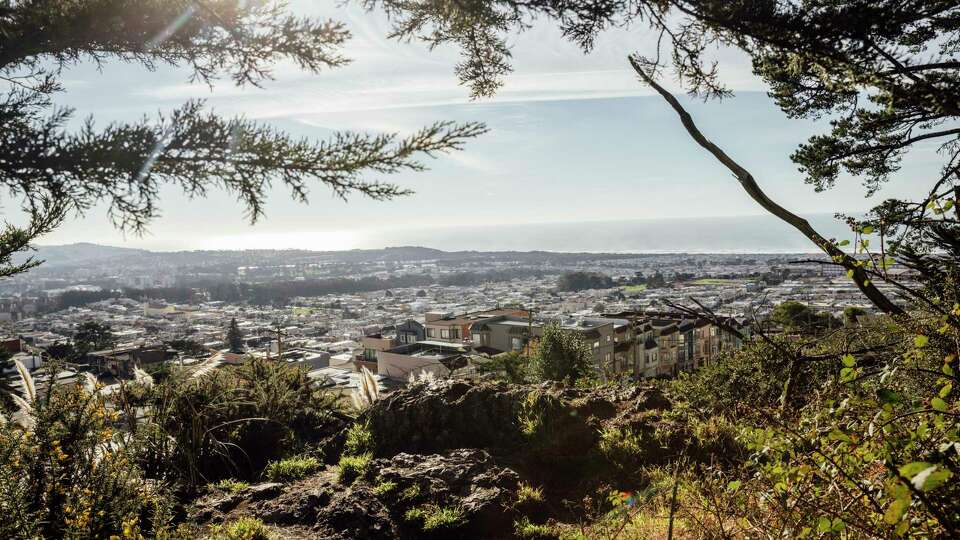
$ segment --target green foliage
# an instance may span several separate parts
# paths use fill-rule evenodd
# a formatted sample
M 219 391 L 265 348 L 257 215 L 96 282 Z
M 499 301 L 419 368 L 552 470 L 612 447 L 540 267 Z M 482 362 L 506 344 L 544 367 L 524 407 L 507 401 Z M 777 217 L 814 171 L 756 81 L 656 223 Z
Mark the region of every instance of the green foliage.
M 816 313 L 806 305 L 796 301 L 790 300 L 775 306 L 770 318 L 788 331 L 818 332 L 839 326 L 838 322 L 829 313 Z
M 560 537 L 558 532 L 552 527 L 546 524 L 537 524 L 532 522 L 527 516 L 523 516 L 514 523 L 514 532 L 517 538 L 525 540 L 540 540 L 555 539 Z
M 483 374 L 491 374 L 496 377 L 510 383 L 519 384 L 526 382 L 530 377 L 530 362 L 524 354 L 517 352 L 509 352 L 497 355 L 486 361 L 476 363 L 477 370 Z
M 642 456 L 644 449 L 641 435 L 635 433 L 629 428 L 618 428 L 610 427 L 604 429 L 601 433 L 598 448 L 602 456 L 615 465 L 623 465 L 636 462 L 639 457 Z
M 558 279 L 557 288 L 560 291 L 578 291 L 592 289 L 607 289 L 615 287 L 614 281 L 608 276 L 602 274 L 582 272 L 569 272 L 564 274 Z
M 320 438 L 325 427 L 334 421 L 331 413 L 337 408 L 336 396 L 312 389 L 312 382 L 302 369 L 276 363 L 254 360 L 245 365 L 216 370 L 198 377 L 179 371 L 149 389 L 147 399 L 151 414 L 146 420 L 135 424 L 132 430 L 144 448 L 140 459 L 145 469 L 152 474 L 169 476 L 191 489 L 209 482 L 232 477 L 254 480 L 268 463 L 301 448 L 307 442 Z
M 543 502 L 543 489 L 540 487 L 534 487 L 525 482 L 521 482 L 518 486 L 516 496 L 517 505 L 536 504 Z
M 455 529 L 462 526 L 466 523 L 466 512 L 462 507 L 458 506 L 453 507 L 428 504 L 407 510 L 404 516 L 406 521 L 419 523 L 422 531 L 427 532 L 434 532 Z
M 0 538 L 105 538 L 136 530 L 148 535 L 159 535 L 169 532 L 168 524 L 172 516 L 170 494 L 159 484 L 146 479 L 143 472 L 136 464 L 136 447 L 131 446 L 113 428 L 116 416 L 98 389 L 75 384 L 56 386 L 49 385 L 34 397 L 24 396 L 27 404 L 21 406 L 18 425 L 9 424 L 0 429 L 0 509 L 4 510 L 0 524 Z M 47 369 L 57 371 L 61 366 L 51 363 Z
M 590 348 L 577 333 L 565 330 L 557 323 L 552 323 L 545 326 L 532 361 L 532 367 L 536 377 L 542 380 L 562 381 L 571 384 L 591 373 L 591 366 L 592 354 Z
M 215 485 L 215 487 L 220 490 L 228 493 L 235 494 L 243 491 L 249 487 L 250 483 L 230 478 L 219 481 Z
M 102 350 L 111 348 L 115 344 L 116 340 L 112 333 L 110 325 L 93 321 L 89 321 L 80 324 L 75 330 L 73 338 L 74 347 L 78 356 L 82 357 L 92 351 Z
M 381 201 L 410 193 L 408 189 L 366 178 L 366 174 L 424 170 L 417 158 L 460 148 L 463 142 L 486 131 L 482 125 L 438 123 L 403 138 L 393 134 L 337 133 L 322 144 L 294 137 L 244 119 L 224 119 L 204 109 L 201 102 L 190 102 L 158 119 L 98 126 L 92 119 L 75 126 L 72 109 L 55 105 L 65 69 L 86 61 L 131 63 L 150 71 L 162 63 L 189 69 L 192 78 L 211 85 L 225 74 L 238 86 L 256 86 L 271 77 L 271 69 L 277 62 L 289 62 L 310 73 L 344 65 L 348 60 L 338 53 L 351 35 L 341 23 L 293 15 L 283 3 L 212 0 L 201 8 L 187 0 L 130 2 L 123 0 L 44 3 L 4 2 L 0 30 L 0 77 L 8 83 L 0 100 L 0 130 L 5 136 L 0 147 L 0 184 L 31 218 L 28 226 L 6 226 L 0 233 L 0 275 L 12 275 L 35 267 L 38 260 L 15 261 L 12 255 L 29 251 L 31 242 L 59 226 L 70 211 L 84 212 L 102 203 L 113 223 L 122 229 L 141 233 L 158 212 L 159 192 L 170 186 L 193 196 L 206 196 L 211 189 L 222 189 L 237 197 L 253 221 L 263 216 L 266 194 L 275 183 L 283 184 L 295 201 L 307 202 L 312 181 L 327 187 L 340 198 L 359 193 Z
M 368 423 L 359 421 L 351 425 L 347 432 L 344 447 L 344 453 L 348 455 L 360 455 L 374 450 L 374 441 L 373 434 Z
M 359 478 L 363 477 L 367 474 L 370 462 L 373 456 L 370 452 L 358 455 L 342 455 L 338 464 L 338 481 L 343 484 L 349 485 Z
M 236 318 L 232 318 L 228 327 L 226 337 L 226 341 L 229 348 L 229 352 L 238 354 L 243 353 L 246 348 L 245 346 L 243 334 L 238 325 Z
M 548 441 L 554 433 L 558 418 L 567 412 L 561 400 L 550 394 L 537 390 L 532 390 L 527 395 L 520 407 L 517 420 L 520 433 L 530 441 L 544 443 Z
M 223 525 L 216 526 L 210 531 L 209 540 L 273 540 L 275 537 L 270 532 L 266 525 L 259 519 L 251 517 L 243 517 Z
M 386 481 L 380 480 L 374 487 L 374 493 L 378 496 L 382 497 L 388 495 L 392 493 L 397 489 L 398 485 L 396 482 L 390 481 Z
M 856 306 L 848 306 L 843 310 L 844 323 L 848 325 L 856 324 L 858 322 L 858 318 L 862 316 L 867 314 L 867 311 L 863 309 Z
M 417 499 L 421 494 L 421 490 L 418 484 L 413 484 L 403 490 L 400 495 L 400 499 L 404 501 L 411 501 Z
M 277 461 L 273 461 L 267 464 L 263 474 L 270 480 L 277 482 L 290 482 L 300 480 L 317 471 L 320 467 L 320 463 L 316 458 L 309 456 L 294 456 Z

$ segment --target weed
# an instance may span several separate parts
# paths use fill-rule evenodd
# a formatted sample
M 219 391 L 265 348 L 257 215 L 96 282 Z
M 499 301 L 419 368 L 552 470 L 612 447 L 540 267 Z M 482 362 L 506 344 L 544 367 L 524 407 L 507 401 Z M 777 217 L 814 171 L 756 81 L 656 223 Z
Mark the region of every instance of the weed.
M 404 516 L 406 521 L 411 522 L 419 522 L 424 532 L 453 529 L 465 524 L 465 511 L 461 506 L 449 507 L 442 507 L 431 504 L 409 509 Z
M 307 456 L 294 456 L 283 460 L 270 462 L 265 469 L 265 476 L 272 481 L 279 482 L 287 482 L 299 480 L 308 476 L 320 468 L 320 463 L 316 458 Z
M 366 473 L 372 456 L 371 452 L 358 455 L 345 455 L 341 457 L 338 466 L 338 481 L 347 485 L 351 484 L 358 478 L 363 477 Z

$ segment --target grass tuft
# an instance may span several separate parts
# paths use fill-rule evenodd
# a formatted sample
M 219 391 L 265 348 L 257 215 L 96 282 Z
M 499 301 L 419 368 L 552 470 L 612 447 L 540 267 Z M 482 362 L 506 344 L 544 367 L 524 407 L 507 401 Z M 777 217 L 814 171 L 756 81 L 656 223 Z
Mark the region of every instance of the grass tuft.
M 345 455 L 341 457 L 338 466 L 338 481 L 346 485 L 352 484 L 357 479 L 365 475 L 368 469 L 369 463 L 372 458 L 371 452 L 358 455 Z
M 232 479 L 225 479 L 220 481 L 215 484 L 216 488 L 222 491 L 233 494 L 239 493 L 249 487 L 249 483 L 231 478 Z
M 265 470 L 265 476 L 272 481 L 279 482 L 289 482 L 302 479 L 317 471 L 320 467 L 320 463 L 316 458 L 307 456 L 295 456 L 281 460 L 269 462 Z
M 461 526 L 466 523 L 466 515 L 465 511 L 461 506 L 449 507 L 442 507 L 430 504 L 413 508 L 407 511 L 404 516 L 406 521 L 411 522 L 419 522 L 421 526 L 421 531 L 428 532 L 453 529 Z

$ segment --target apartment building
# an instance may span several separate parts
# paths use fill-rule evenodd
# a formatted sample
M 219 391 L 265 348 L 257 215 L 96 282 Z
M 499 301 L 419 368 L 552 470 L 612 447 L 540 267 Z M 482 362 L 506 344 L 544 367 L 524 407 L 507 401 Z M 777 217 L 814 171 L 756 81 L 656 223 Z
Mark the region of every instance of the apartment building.
M 377 352 L 377 373 L 393 380 L 404 381 L 412 374 L 423 372 L 431 372 L 438 376 L 445 376 L 455 369 L 462 367 L 467 363 L 466 356 L 470 351 L 470 347 L 466 345 L 427 340 L 409 344 L 404 344 L 390 349 Z
M 691 371 L 715 361 L 724 350 L 742 347 L 742 339 L 709 320 L 700 318 L 691 318 L 683 314 L 668 312 L 623 312 L 615 315 L 629 320 L 634 330 L 637 359 L 633 373 L 637 376 L 646 378 L 659 376 L 672 377 L 683 371 Z M 746 328 L 734 319 L 727 319 L 723 323 L 736 329 L 742 334 L 747 332 Z
M 597 371 L 605 375 L 611 375 L 632 370 L 636 360 L 636 344 L 632 327 L 627 319 L 583 318 L 557 321 L 564 330 L 577 333 L 591 349 L 593 364 Z M 470 327 L 470 338 L 475 351 L 492 355 L 507 352 L 519 352 L 527 350 L 528 346 L 535 348 L 543 332 L 544 327 L 552 321 L 539 319 L 535 320 L 511 315 L 502 315 L 474 322 Z
M 501 316 L 528 317 L 528 310 L 507 308 L 501 309 L 478 311 L 455 316 L 449 313 L 429 312 L 425 314 L 425 338 L 429 340 L 459 343 L 471 340 L 470 327 L 475 323 Z

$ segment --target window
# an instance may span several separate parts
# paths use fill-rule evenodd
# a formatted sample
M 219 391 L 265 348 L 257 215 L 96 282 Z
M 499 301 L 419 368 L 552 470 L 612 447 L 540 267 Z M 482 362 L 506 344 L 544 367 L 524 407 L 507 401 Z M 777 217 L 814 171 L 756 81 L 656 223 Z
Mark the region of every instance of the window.
M 460 330 L 459 328 L 453 328 L 449 329 L 449 335 L 450 339 L 458 339 L 461 337 Z
M 600 344 L 600 342 L 599 341 L 595 341 L 593 344 L 593 348 L 599 348 Z
M 473 333 L 472 336 L 472 341 L 476 344 L 482 344 L 483 342 L 482 338 L 482 334 L 478 333 Z
M 440 334 L 441 339 L 449 339 L 449 335 L 450 333 L 448 329 L 441 329 Z
M 511 351 L 519 351 L 523 349 L 523 339 L 518 337 L 512 337 L 511 340 Z
M 428 338 L 432 338 L 435 337 L 435 329 L 433 328 L 427 328 L 426 331 L 426 335 Z
M 363 354 L 364 360 L 369 361 L 377 361 L 377 351 L 374 349 L 370 349 L 365 349 Z

